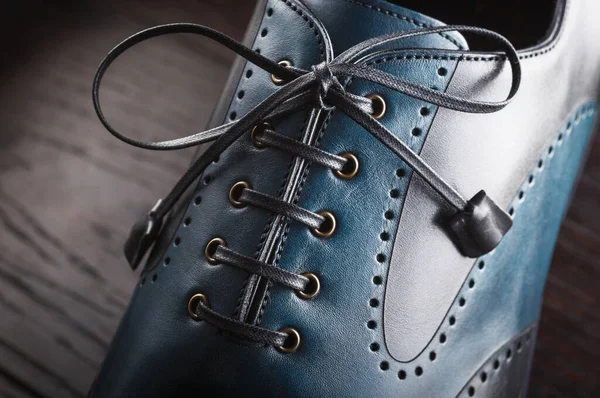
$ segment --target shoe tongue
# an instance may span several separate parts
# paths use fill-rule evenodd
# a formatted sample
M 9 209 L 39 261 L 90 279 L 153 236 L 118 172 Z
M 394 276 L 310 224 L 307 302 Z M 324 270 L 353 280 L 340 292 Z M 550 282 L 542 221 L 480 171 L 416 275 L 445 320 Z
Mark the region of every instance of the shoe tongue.
M 428 27 L 446 26 L 442 22 L 414 11 L 380 0 L 302 0 L 305 4 L 317 17 L 324 25 L 330 36 L 336 56 L 359 42 L 378 36 L 391 33 Z M 459 49 L 464 50 L 468 49 L 468 44 L 462 35 L 457 32 L 445 32 L 438 34 L 432 34 L 408 38 L 397 42 L 392 45 L 396 48 L 424 48 Z

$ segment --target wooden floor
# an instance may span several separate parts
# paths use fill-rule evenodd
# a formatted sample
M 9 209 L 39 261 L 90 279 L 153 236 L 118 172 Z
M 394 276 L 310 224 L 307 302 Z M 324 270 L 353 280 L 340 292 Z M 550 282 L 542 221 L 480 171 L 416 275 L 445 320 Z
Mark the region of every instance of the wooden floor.
M 251 1 L 223 1 L 219 0 L 133 3 L 128 2 L 48 7 L 47 2 L 31 0 L 28 7 L 10 9 L 0 17 L 0 43 L 4 44 L 0 80 L 0 397 L 83 397 L 97 371 L 137 278 L 127 267 L 121 249 L 132 222 L 158 198 L 164 195 L 189 164 L 190 152 L 151 153 L 122 144 L 103 131 L 93 111 L 90 91 L 93 74 L 102 56 L 117 42 L 137 30 L 162 22 L 189 21 L 208 24 L 240 39 L 252 9 Z M 600 139 L 596 140 L 567 219 L 564 223 L 548 283 L 530 390 L 530 397 L 599 397 L 600 321 Z M 226 79 L 232 55 L 219 47 L 197 38 L 183 36 L 175 38 L 161 38 L 135 49 L 119 60 L 107 77 L 102 96 L 107 113 L 117 126 L 143 140 L 172 138 L 202 129 Z

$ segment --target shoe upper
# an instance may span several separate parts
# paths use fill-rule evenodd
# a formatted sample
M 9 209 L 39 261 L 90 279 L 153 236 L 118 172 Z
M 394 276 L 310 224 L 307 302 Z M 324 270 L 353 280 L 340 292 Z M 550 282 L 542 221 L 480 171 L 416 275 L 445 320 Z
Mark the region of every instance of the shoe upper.
M 309 396 L 471 396 L 512 397 L 524 394 L 545 279 L 557 233 L 593 127 L 600 77 L 600 29 L 593 19 L 600 11 L 596 0 L 558 1 L 554 26 L 543 43 L 518 53 L 522 74 L 518 94 L 505 108 L 493 113 L 468 113 L 441 107 L 358 77 L 344 82 L 347 91 L 363 98 L 375 93 L 386 101 L 380 122 L 458 192 L 470 199 L 483 189 L 514 223 L 496 248 L 481 256 L 466 256 L 446 223 L 457 210 L 392 150 L 341 110 L 316 108 L 295 112 L 275 123 L 273 129 L 286 138 L 307 143 L 331 154 L 354 154 L 359 168 L 351 179 L 285 151 L 255 145 L 248 130 L 204 170 L 198 182 L 172 212 L 153 249 L 127 311 L 114 338 L 91 395 L 95 397 L 190 395 L 206 390 L 214 394 Z M 250 48 L 276 62 L 284 60 L 304 70 L 331 60 L 358 43 L 380 35 L 445 25 L 437 20 L 381 0 L 266 0 L 259 2 L 245 41 Z M 452 31 L 405 38 L 364 61 L 367 66 L 443 93 L 489 103 L 503 101 L 511 90 L 514 69 L 501 53 L 472 51 L 462 34 Z M 213 126 L 237 121 L 283 87 L 268 71 L 239 58 L 211 122 Z M 204 248 L 213 238 L 221 238 L 231 250 L 295 274 L 311 273 L 317 276 L 321 289 L 309 300 L 293 290 L 242 269 L 208 261 Z M 228 195 L 233 184 L 246 181 L 254 190 L 314 212 L 327 211 L 335 216 L 335 230 L 329 237 L 320 236 L 304 224 L 257 206 L 233 206 Z M 288 354 L 189 315 L 189 298 L 201 293 L 212 311 L 245 324 L 275 331 L 290 327 L 299 332 L 300 345 Z

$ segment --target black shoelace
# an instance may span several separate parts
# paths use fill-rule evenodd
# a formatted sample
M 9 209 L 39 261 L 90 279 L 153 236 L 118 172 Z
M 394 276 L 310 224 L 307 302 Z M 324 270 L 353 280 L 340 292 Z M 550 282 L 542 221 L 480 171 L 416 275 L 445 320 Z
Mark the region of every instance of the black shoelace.
M 377 107 L 373 100 L 347 92 L 344 85 L 351 79 L 363 79 L 441 107 L 468 113 L 492 113 L 504 108 L 518 91 L 521 75 L 518 55 L 509 41 L 497 33 L 477 27 L 459 26 L 433 27 L 384 35 L 359 43 L 328 62 L 323 62 L 312 67 L 309 71 L 290 66 L 285 67 L 255 52 L 229 37 L 208 27 L 194 24 L 180 23 L 157 26 L 135 34 L 112 49 L 99 66 L 93 85 L 93 101 L 98 117 L 107 130 L 120 140 L 137 147 L 155 150 L 175 150 L 215 141 L 189 168 L 166 197 L 143 219 L 136 223 L 125 246 L 125 251 L 132 268 L 136 268 L 155 240 L 161 229 L 164 218 L 192 183 L 201 175 L 205 168 L 241 136 L 253 132 L 252 138 L 256 145 L 266 146 L 287 152 L 340 173 L 345 173 L 352 159 L 323 151 L 315 146 L 289 138 L 276 132 L 269 123 L 304 109 L 318 109 L 328 113 L 335 109 L 347 115 L 391 150 L 457 211 L 449 221 L 449 227 L 460 250 L 469 257 L 477 257 L 493 250 L 512 225 L 511 218 L 482 191 L 469 200 L 464 198 L 403 142 L 372 116 Z M 109 124 L 102 112 L 99 101 L 99 88 L 103 75 L 114 60 L 128 48 L 150 38 L 173 33 L 195 33 L 217 41 L 254 64 L 287 83 L 237 121 L 182 138 L 159 142 L 141 142 L 122 135 Z M 385 53 L 390 53 L 389 44 L 410 37 L 440 33 L 450 31 L 468 32 L 485 36 L 501 45 L 510 64 L 512 72 L 512 84 L 507 100 L 496 102 L 475 101 L 447 94 L 400 78 L 366 65 L 369 61 Z M 317 234 L 332 227 L 331 221 L 326 215 L 308 210 L 287 201 L 261 193 L 246 185 L 235 190 L 233 198 L 237 204 L 257 206 L 308 226 Z M 213 261 L 237 267 L 302 293 L 307 290 L 311 281 L 308 276 L 296 274 L 238 253 L 222 244 L 216 244 L 209 253 Z M 251 341 L 283 348 L 290 334 L 285 331 L 274 331 L 248 324 L 215 312 L 202 300 L 197 301 L 196 315 L 218 328 Z M 420 49 L 425 53 L 431 49 Z

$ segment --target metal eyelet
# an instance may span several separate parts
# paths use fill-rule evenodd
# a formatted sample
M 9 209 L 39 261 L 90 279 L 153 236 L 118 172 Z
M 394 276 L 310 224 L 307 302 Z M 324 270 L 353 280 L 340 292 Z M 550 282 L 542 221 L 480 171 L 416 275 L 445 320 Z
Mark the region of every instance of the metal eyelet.
M 295 352 L 298 348 L 300 344 L 301 339 L 300 335 L 297 330 L 287 327 L 280 330 L 280 332 L 289 334 L 288 337 L 282 346 L 276 347 L 277 350 L 283 353 L 291 353 Z
M 285 81 L 282 79 L 272 74 L 271 77 L 272 82 L 276 85 L 281 85 L 285 84 Z M 292 66 L 292 63 L 288 60 L 283 60 L 277 63 L 281 66 L 288 67 Z
M 387 108 L 385 100 L 379 95 L 377 94 L 371 94 L 366 96 L 366 98 L 373 100 L 374 112 L 372 115 L 373 118 L 378 119 L 382 118 L 385 115 Z
M 351 179 L 357 175 L 359 168 L 359 162 L 357 157 L 351 153 L 344 153 L 339 155 L 347 160 L 347 162 L 341 170 L 334 170 L 334 172 L 339 178 L 346 179 Z
M 216 237 L 218 238 L 214 238 L 207 243 L 204 253 L 206 258 L 210 264 L 218 264 L 218 261 L 213 257 L 219 245 L 220 246 L 226 246 L 226 242 L 221 238 Z
M 320 289 L 320 282 L 318 278 L 315 274 L 311 273 L 305 273 L 301 275 L 305 277 L 310 280 L 304 290 L 300 291 L 299 289 L 295 291 L 298 296 L 302 299 L 306 300 L 311 299 L 319 293 Z
M 234 207 L 241 208 L 247 206 L 247 203 L 239 200 L 245 188 L 246 189 L 252 189 L 249 183 L 245 181 L 239 181 L 232 186 L 229 192 L 229 200 Z
M 263 133 L 265 129 L 272 129 L 272 126 L 268 123 L 264 122 L 259 124 L 254 127 L 253 128 L 251 132 L 251 139 L 253 144 L 256 148 L 261 149 L 265 148 L 266 146 L 265 144 L 259 141 L 259 138 Z
M 322 224 L 320 228 L 312 228 L 311 230 L 313 233 L 315 235 L 322 238 L 327 238 L 333 235 L 336 228 L 336 220 L 334 216 L 331 212 L 326 211 L 322 211 L 317 213 L 325 218 L 325 220 Z
M 203 302 L 205 306 L 209 306 L 207 297 L 203 294 L 194 294 L 188 301 L 187 310 L 189 315 L 192 319 L 197 320 L 197 321 L 202 319 L 202 317 L 196 313 L 196 309 L 199 301 Z

